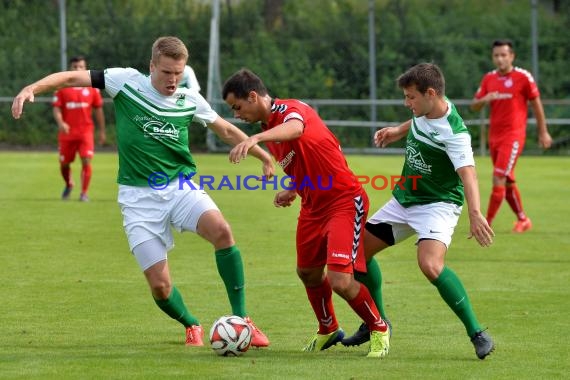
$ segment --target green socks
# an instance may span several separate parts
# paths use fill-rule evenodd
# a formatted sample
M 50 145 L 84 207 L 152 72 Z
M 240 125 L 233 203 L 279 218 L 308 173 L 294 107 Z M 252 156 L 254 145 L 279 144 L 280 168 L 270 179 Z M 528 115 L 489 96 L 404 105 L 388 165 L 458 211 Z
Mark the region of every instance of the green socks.
M 367 272 L 366 274 L 355 272 L 355 279 L 365 285 L 368 289 L 373 299 L 374 300 L 382 318 L 382 319 L 386 319 L 386 314 L 384 308 L 382 293 L 382 277 L 380 267 L 377 261 L 373 258 L 367 262 Z
M 235 246 L 215 251 L 217 269 L 224 282 L 232 310 L 232 314 L 242 317 L 246 317 L 245 303 L 244 276 L 243 265 L 240 252 Z M 155 302 L 162 311 L 172 318 L 180 322 L 186 327 L 200 324 L 197 318 L 192 315 L 187 308 L 178 289 L 174 285 L 168 298 L 164 300 L 155 300 Z
M 172 318 L 178 321 L 186 327 L 200 324 L 197 318 L 192 315 L 188 310 L 185 305 L 180 293 L 174 285 L 168 298 L 164 300 L 155 300 L 155 302 L 159 307 L 163 311 Z
M 477 332 L 482 330 L 473 310 L 471 303 L 461 281 L 454 271 L 445 266 L 438 278 L 431 283 L 438 289 L 438 291 L 443 299 L 459 318 L 465 326 L 468 336 L 471 337 Z M 365 285 L 369 290 L 383 319 L 386 318 L 382 295 L 382 277 L 380 267 L 374 258 L 367 263 L 367 274 L 355 272 L 355 279 Z
M 438 289 L 438 291 L 443 299 L 459 318 L 463 323 L 467 331 L 468 336 L 471 337 L 477 332 L 482 330 L 473 310 L 467 294 L 460 280 L 454 271 L 445 266 L 444 267 L 438 278 L 431 283 Z
M 215 253 L 216 263 L 218 271 L 225 285 L 232 311 L 233 314 L 242 317 L 247 316 L 245 307 L 244 271 L 240 251 L 235 245 L 228 248 L 217 250 Z

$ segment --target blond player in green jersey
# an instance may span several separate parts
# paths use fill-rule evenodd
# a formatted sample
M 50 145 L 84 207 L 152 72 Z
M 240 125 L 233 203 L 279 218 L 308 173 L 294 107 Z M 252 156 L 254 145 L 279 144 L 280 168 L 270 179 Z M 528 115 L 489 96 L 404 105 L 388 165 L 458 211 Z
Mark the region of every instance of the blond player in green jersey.
M 209 126 L 225 143 L 236 145 L 248 137 L 235 126 L 217 115 L 195 87 L 181 87 L 188 57 L 188 50 L 182 41 L 175 37 L 162 37 L 153 42 L 149 76 L 131 68 L 110 68 L 103 71 L 69 71 L 52 74 L 22 89 L 13 101 L 12 114 L 17 119 L 21 117 L 25 101 L 33 102 L 35 95 L 64 87 L 81 86 L 104 89 L 112 97 L 115 108 L 119 164 L 118 176 L 119 192 L 118 199 L 123 217 L 123 225 L 131 250 L 146 278 L 153 298 L 159 308 L 169 316 L 182 324 L 186 330 L 186 345 L 202 347 L 204 331 L 198 319 L 190 313 L 171 278 L 166 254 L 174 245 L 171 229 L 194 232 L 212 244 L 218 271 L 225 285 L 232 313 L 246 319 L 253 331 L 252 346 L 263 347 L 269 345 L 269 340 L 253 323 L 246 312 L 243 265 L 240 252 L 235 243 L 231 228 L 212 199 L 191 180 L 196 171 L 196 164 L 189 150 L 188 127 L 194 120 Z M 271 156 L 257 145 L 250 152 L 263 162 L 263 174 L 269 178 L 275 173 Z
M 468 207 L 471 236 L 483 247 L 491 245 L 494 234 L 480 210 L 480 200 L 470 135 L 455 107 L 445 96 L 445 80 L 441 71 L 435 64 L 423 63 L 411 68 L 398 78 L 397 83 L 403 91 L 406 105 L 413 113 L 412 119 L 398 126 L 379 130 L 375 135 L 375 145 L 383 147 L 406 136 L 406 155 L 402 175 L 406 181 L 393 189 L 393 198 L 367 220 L 364 246 L 368 271 L 366 275 L 358 274 L 356 278 L 368 286 L 382 315 L 386 319 L 382 300 L 380 267 L 372 257 L 378 252 L 413 235 L 417 235 L 417 261 L 422 273 L 438 290 L 442 298 L 463 323 L 479 358 L 484 359 L 494 348 L 494 343 L 478 322 L 467 294 L 458 276 L 445 265 L 445 257 L 465 199 Z M 352 336 L 344 339 L 342 343 L 348 346 L 360 344 L 368 340 L 369 334 L 365 324 Z

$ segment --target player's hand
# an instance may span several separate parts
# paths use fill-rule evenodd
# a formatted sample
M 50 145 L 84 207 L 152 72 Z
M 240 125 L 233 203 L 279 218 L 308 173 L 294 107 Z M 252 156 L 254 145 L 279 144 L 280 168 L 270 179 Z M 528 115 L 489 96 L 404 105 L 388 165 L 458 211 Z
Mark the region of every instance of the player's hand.
M 470 222 L 470 234 L 468 240 L 474 237 L 477 241 L 482 247 L 486 247 L 490 246 L 493 242 L 494 232 L 483 215 L 479 212 L 474 215 L 469 214 Z
M 235 163 L 236 164 L 247 157 L 248 152 L 251 148 L 257 144 L 257 142 L 254 137 L 250 137 L 235 146 L 230 152 L 229 155 L 229 159 L 231 163 Z
M 385 127 L 375 132 L 374 138 L 374 142 L 377 147 L 383 148 L 399 139 L 398 131 L 398 127 Z
M 539 146 L 540 147 L 544 149 L 549 149 L 552 145 L 552 139 L 549 133 L 548 132 L 544 132 L 544 133 L 539 134 L 538 138 L 538 142 Z
M 277 193 L 274 198 L 274 206 L 277 207 L 287 207 L 291 206 L 293 201 L 295 200 L 297 195 L 295 190 L 284 190 Z
M 275 169 L 274 165 L 272 161 L 266 162 L 264 160 L 262 167 L 263 176 L 265 179 L 269 179 L 273 177 L 275 174 Z
M 490 102 L 499 98 L 499 93 L 498 91 L 494 91 L 489 93 L 481 99 L 487 103 L 491 103 Z
M 69 125 L 65 122 L 62 122 L 58 127 L 59 131 L 65 134 L 69 134 L 70 129 Z
M 104 131 L 100 131 L 99 134 L 99 145 L 103 146 L 106 142 L 106 132 Z
M 21 90 L 19 94 L 14 98 L 12 106 L 12 115 L 15 119 L 19 119 L 23 112 L 23 108 L 25 101 L 34 102 L 34 92 L 32 86 L 27 86 Z

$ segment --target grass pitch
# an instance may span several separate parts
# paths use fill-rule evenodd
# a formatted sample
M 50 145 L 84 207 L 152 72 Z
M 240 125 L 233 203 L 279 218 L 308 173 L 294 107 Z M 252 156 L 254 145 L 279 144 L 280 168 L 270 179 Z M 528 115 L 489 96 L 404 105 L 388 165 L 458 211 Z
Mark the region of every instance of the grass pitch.
M 364 379 L 523 379 L 567 378 L 570 368 L 569 280 L 570 259 L 568 158 L 522 157 L 516 171 L 525 207 L 535 227 L 523 236 L 510 233 L 514 217 L 505 202 L 494 225 L 496 236 L 494 245 L 486 250 L 467 238 L 468 222 L 464 210 L 446 261 L 462 279 L 479 318 L 496 340 L 497 350 L 484 361 L 478 360 L 459 320 L 452 313 L 417 268 L 412 239 L 377 255 L 383 271 L 385 303 L 395 329 L 389 356 L 381 361 L 364 358 L 368 347 L 346 348 L 338 346 L 314 355 L 299 351 L 317 326 L 300 282 L 295 275 L 294 235 L 298 206 L 276 210 L 272 205 L 274 190 L 209 190 L 231 224 L 245 262 L 248 312 L 273 342 L 269 349 L 252 349 L 240 358 L 217 357 L 209 347 L 185 348 L 183 327 L 163 314 L 153 303 L 144 279 L 128 249 L 116 197 L 117 155 L 106 152 L 95 155 L 90 203 L 79 203 L 77 187 L 68 203 L 59 199 L 62 186 L 55 152 L 0 153 L 0 225 L 2 232 L 0 276 L 3 286 L 0 319 L 0 379 Z M 175 236 L 176 246 L 169 257 L 174 280 L 194 314 L 200 318 L 207 331 L 216 318 L 230 311 L 215 265 L 212 249 L 195 235 L 189 233 Z M 201 174 L 215 177 L 259 174 L 260 166 L 253 157 L 238 165 L 229 165 L 226 155 L 196 155 Z M 399 175 L 402 157 L 351 156 L 347 158 L 357 175 Z M 490 187 L 491 166 L 488 158 L 477 158 L 483 210 L 486 206 Z M 340 325 L 350 334 L 360 323 L 344 301 L 334 296 Z M 372 213 L 390 197 L 389 191 L 380 192 L 368 187 Z M 78 187 L 79 165 L 75 163 L 72 170 Z

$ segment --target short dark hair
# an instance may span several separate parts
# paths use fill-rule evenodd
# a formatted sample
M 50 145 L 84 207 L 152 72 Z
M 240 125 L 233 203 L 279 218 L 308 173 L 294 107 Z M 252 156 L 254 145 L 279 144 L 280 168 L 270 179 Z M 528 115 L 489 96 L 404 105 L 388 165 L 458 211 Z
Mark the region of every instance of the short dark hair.
M 222 94 L 224 101 L 231 92 L 238 99 L 247 99 L 251 90 L 262 96 L 268 95 L 267 89 L 260 77 L 247 68 L 242 68 L 229 77 L 223 85 Z
M 152 46 L 151 60 L 156 64 L 161 56 L 163 56 L 177 60 L 188 60 L 189 54 L 187 48 L 183 42 L 178 37 L 172 36 L 164 36 L 156 39 Z
M 508 46 L 511 51 L 513 51 L 513 42 L 509 39 L 495 39 L 492 44 L 492 48 L 497 47 L 504 46 Z
M 399 87 L 403 89 L 415 85 L 417 90 L 424 95 L 429 88 L 433 88 L 439 96 L 443 96 L 445 93 L 445 78 L 440 68 L 436 65 L 432 63 L 421 63 L 412 67 L 398 77 L 397 82 Z
M 84 61 L 87 63 L 87 60 L 85 56 L 83 55 L 78 55 L 70 58 L 69 63 L 70 65 L 77 62 Z

